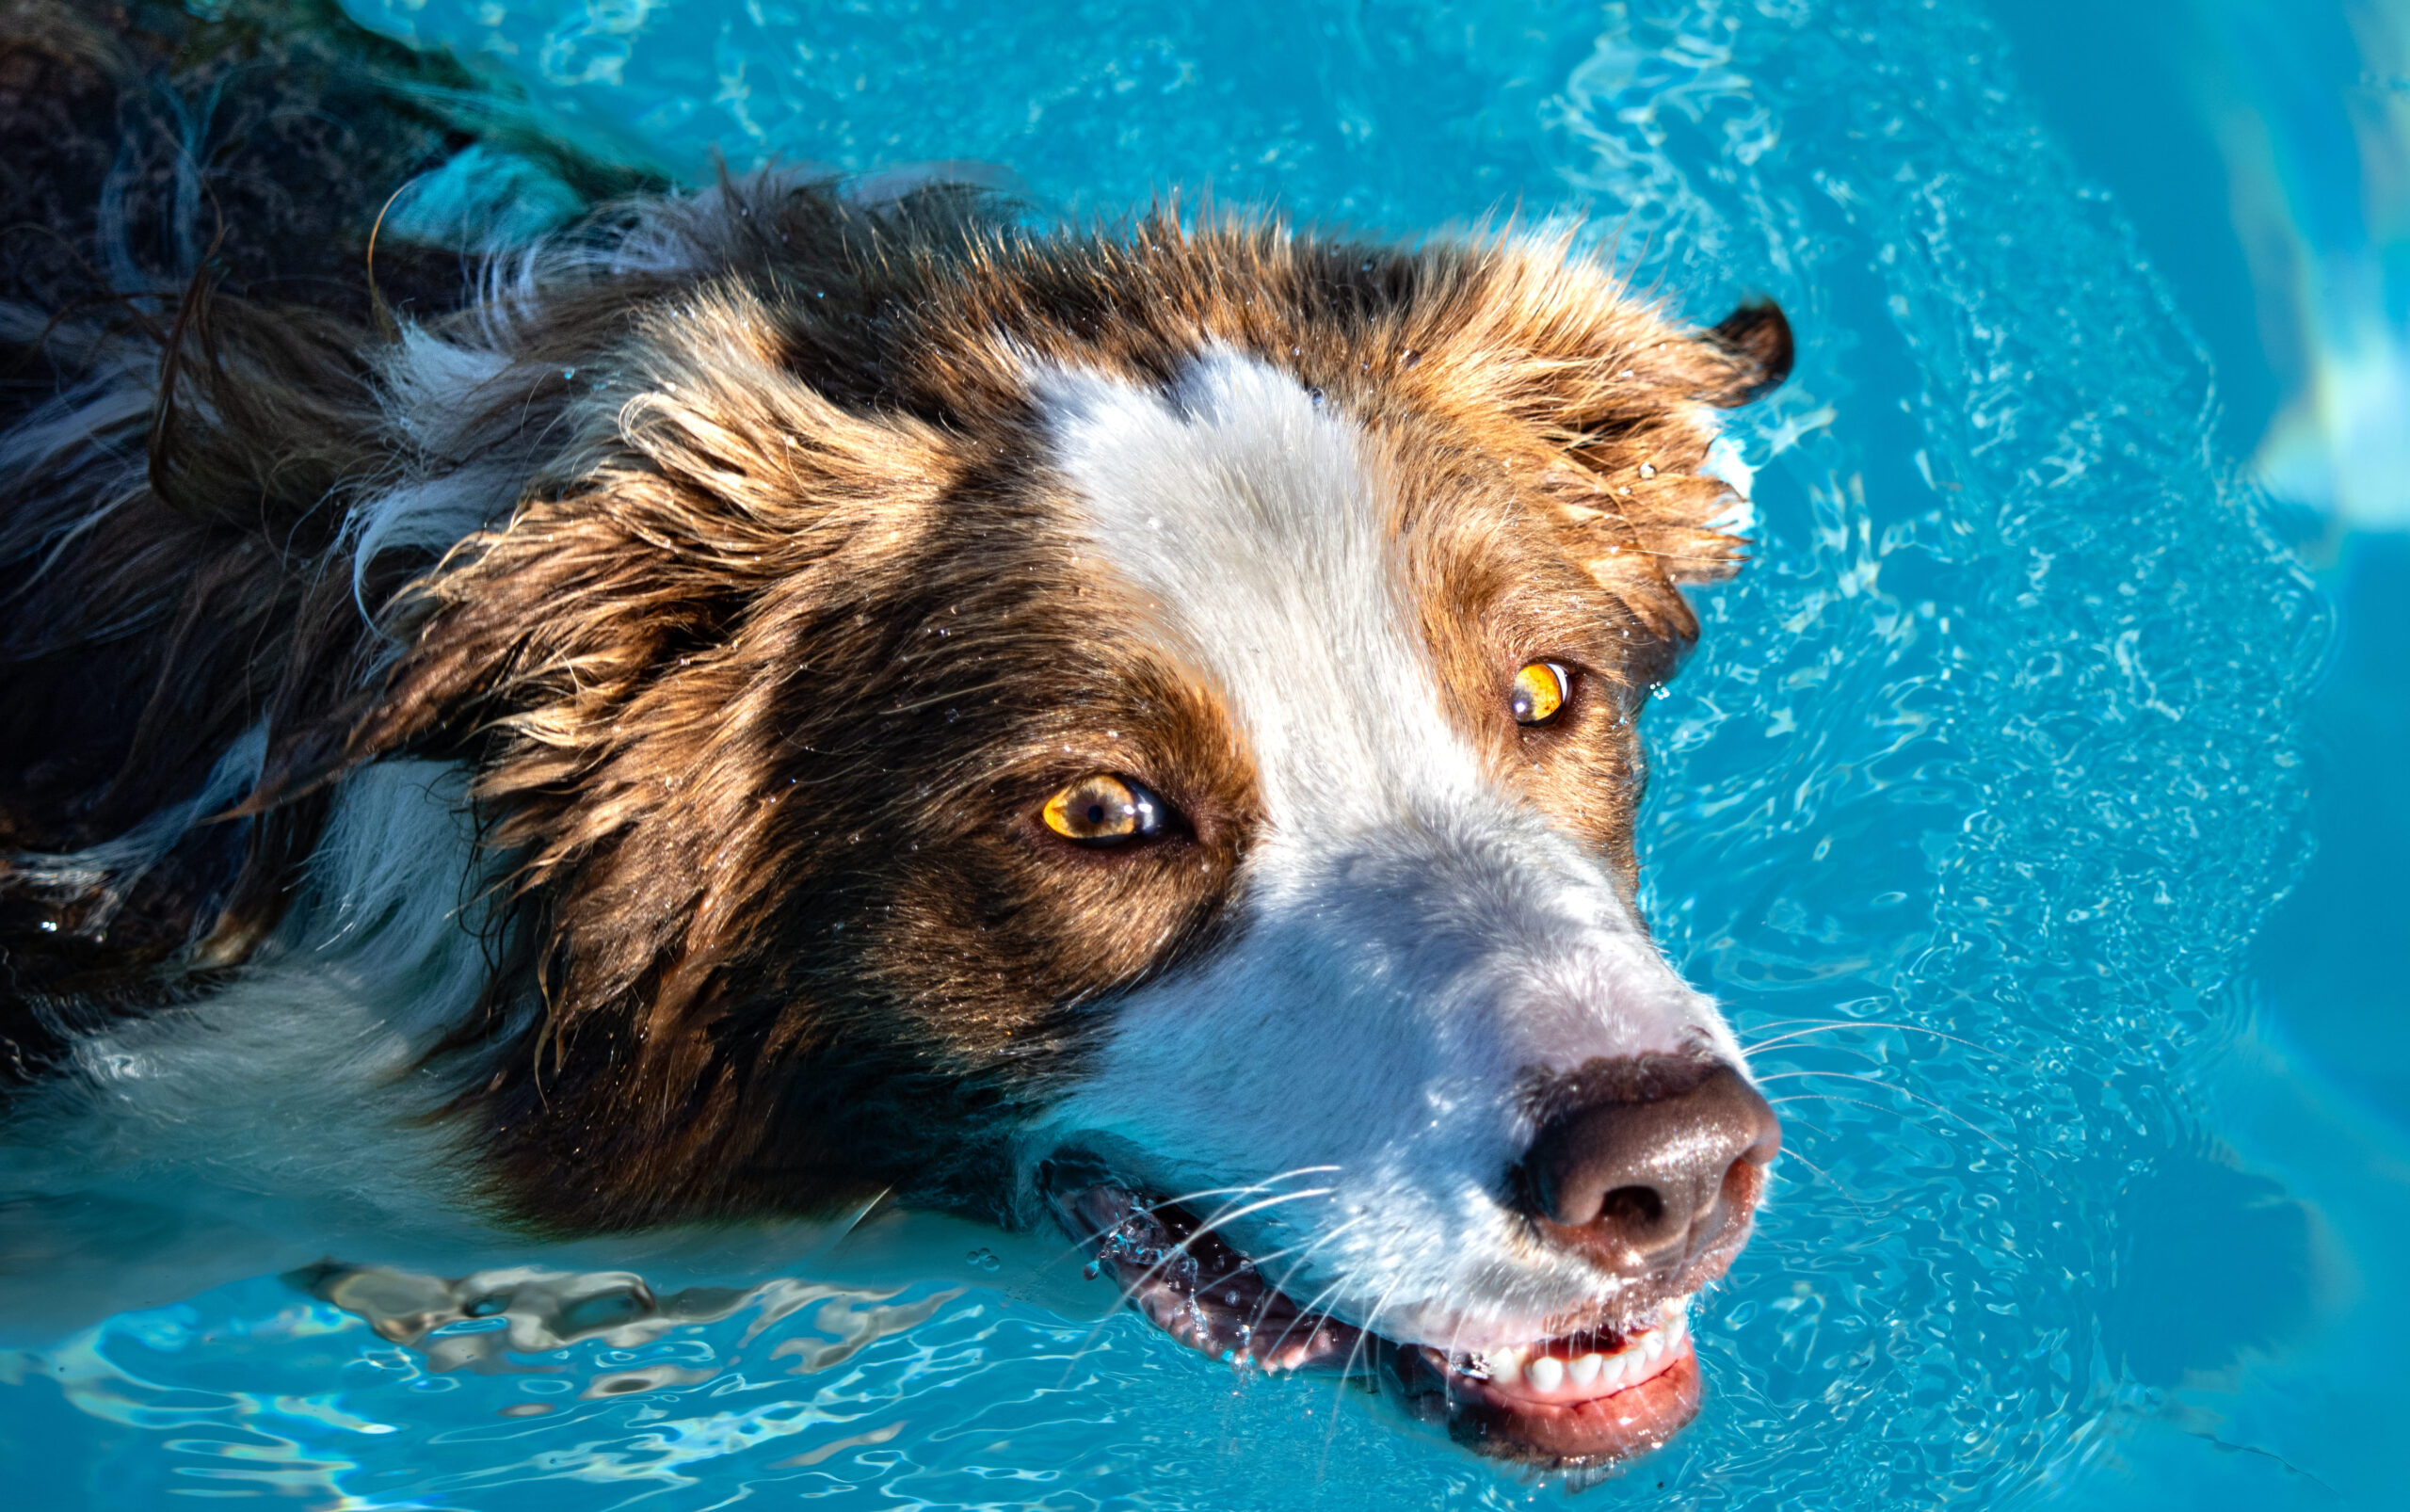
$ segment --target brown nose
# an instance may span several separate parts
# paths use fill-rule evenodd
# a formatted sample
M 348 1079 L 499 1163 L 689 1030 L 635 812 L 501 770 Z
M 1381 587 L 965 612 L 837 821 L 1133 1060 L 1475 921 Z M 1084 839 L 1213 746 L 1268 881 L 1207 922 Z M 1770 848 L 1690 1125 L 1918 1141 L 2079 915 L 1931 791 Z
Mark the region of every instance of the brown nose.
M 1525 1205 L 1555 1239 L 1580 1248 L 1607 1269 L 1634 1277 L 1671 1271 L 1706 1253 L 1746 1219 L 1759 1185 L 1759 1171 L 1780 1151 L 1780 1126 L 1768 1102 L 1729 1066 L 1668 1061 L 1654 1063 L 1599 1063 L 1616 1074 L 1571 1078 L 1522 1163 Z

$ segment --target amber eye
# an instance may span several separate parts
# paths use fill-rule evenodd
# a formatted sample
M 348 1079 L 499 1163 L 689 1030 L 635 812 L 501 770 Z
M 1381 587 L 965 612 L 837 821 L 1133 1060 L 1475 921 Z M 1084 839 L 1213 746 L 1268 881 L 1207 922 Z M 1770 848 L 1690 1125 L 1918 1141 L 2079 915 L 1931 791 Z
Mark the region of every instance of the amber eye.
M 1164 826 L 1164 807 L 1150 792 L 1132 780 L 1107 774 L 1095 774 L 1077 780 L 1053 795 L 1046 803 L 1041 813 L 1046 826 L 1056 834 L 1084 846 L 1108 847 L 1159 835 Z
M 1526 726 L 1546 724 L 1560 712 L 1569 693 L 1570 675 L 1566 668 L 1553 662 L 1536 661 L 1521 667 L 1515 678 L 1509 705 L 1516 721 Z

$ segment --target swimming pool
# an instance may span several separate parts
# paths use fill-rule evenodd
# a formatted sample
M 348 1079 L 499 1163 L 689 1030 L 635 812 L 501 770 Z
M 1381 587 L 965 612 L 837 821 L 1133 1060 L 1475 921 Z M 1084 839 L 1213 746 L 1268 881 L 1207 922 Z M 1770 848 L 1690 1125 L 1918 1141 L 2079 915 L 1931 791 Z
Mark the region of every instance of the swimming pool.
M 1790 1122 L 1789 1152 L 1756 1241 L 1695 1321 L 1710 1405 L 1680 1440 L 1584 1500 L 1647 1505 L 2374 1504 L 2390 1476 L 2381 1445 L 2404 1335 L 2379 1284 L 2409 1229 L 2400 1082 L 2385 1071 L 2386 921 L 2336 928 L 2343 910 L 2399 896 L 2400 786 L 2382 763 L 2402 729 L 2399 538 L 2337 535 L 2257 491 L 2224 389 L 2241 345 L 2180 222 L 2138 220 L 2119 182 L 2150 183 L 2046 50 L 2074 8 L 1872 0 L 1647 0 L 1595 6 L 773 4 L 360 0 L 362 18 L 515 75 L 560 130 L 692 177 L 771 153 L 856 169 L 937 157 L 1004 164 L 1049 212 L 1110 212 L 1178 185 L 1399 233 L 1470 223 L 1508 205 L 1569 221 L 1693 315 L 1770 292 L 1803 336 L 1797 374 L 1734 430 L 1759 477 L 1756 564 L 1701 597 L 1703 646 L 1648 716 L 1657 771 L 1644 833 L 1651 917 L 1690 977 L 1723 998 Z M 186 1295 L 165 1268 L 154 1305 L 0 1354 L 0 1431 L 30 1505 L 148 1505 L 168 1496 L 293 1496 L 313 1506 L 686 1507 L 820 1496 L 924 1504 L 1265 1506 L 1555 1501 L 1339 1387 L 1221 1373 L 1107 1304 L 1055 1246 L 935 1224 L 873 1224 L 832 1249 L 731 1237 L 719 1257 L 593 1245 L 568 1260 L 632 1279 L 500 1277 L 454 1297 L 393 1255 L 339 1256 L 394 1271 L 262 1275 Z

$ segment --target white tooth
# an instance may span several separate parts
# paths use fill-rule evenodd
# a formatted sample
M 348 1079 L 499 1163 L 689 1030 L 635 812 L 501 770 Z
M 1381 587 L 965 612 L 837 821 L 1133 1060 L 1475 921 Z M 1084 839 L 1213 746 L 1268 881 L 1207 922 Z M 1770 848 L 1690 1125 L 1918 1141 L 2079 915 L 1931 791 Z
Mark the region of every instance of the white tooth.
M 1605 1363 L 1601 1356 L 1596 1353 L 1586 1353 L 1572 1359 L 1566 1369 L 1567 1377 L 1575 1387 L 1587 1389 L 1597 1381 Z
M 1604 1357 L 1599 1381 L 1599 1387 L 1603 1390 L 1611 1391 L 1620 1386 L 1628 1374 L 1632 1358 L 1629 1350 L 1610 1357 Z
M 1487 1366 L 1493 1376 L 1503 1379 L 1513 1379 L 1521 1374 L 1523 1361 L 1523 1349 L 1518 1346 L 1510 1346 L 1486 1352 L 1485 1359 Z
M 1525 1378 L 1534 1389 L 1543 1392 L 1553 1392 L 1562 1386 L 1566 1373 L 1564 1362 L 1552 1356 L 1543 1355 L 1530 1361 L 1525 1370 Z
M 1653 1363 L 1662 1357 L 1664 1349 L 1665 1340 L 1663 1330 L 1653 1330 L 1645 1337 L 1641 1343 L 1641 1353 L 1646 1362 Z

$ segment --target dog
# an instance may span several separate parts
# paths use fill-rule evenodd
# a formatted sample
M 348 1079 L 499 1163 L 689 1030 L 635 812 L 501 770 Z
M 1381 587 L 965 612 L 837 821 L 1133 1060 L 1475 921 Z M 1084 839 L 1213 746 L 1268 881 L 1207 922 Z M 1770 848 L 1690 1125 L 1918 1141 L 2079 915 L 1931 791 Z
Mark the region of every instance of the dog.
M 1700 1401 L 1685 1311 L 1742 1248 L 1781 1131 L 1723 1018 L 1654 945 L 1636 908 L 1641 707 L 1698 634 L 1683 588 L 1735 570 L 1747 482 L 1717 419 L 1784 379 L 1793 340 L 1771 303 L 1685 327 L 1559 236 L 1518 230 L 1397 246 L 1296 230 L 1264 215 L 1163 208 L 1117 228 L 1033 230 L 984 193 L 938 176 L 886 178 L 876 194 L 798 169 L 627 195 L 478 272 L 373 239 L 383 195 L 459 134 L 386 99 L 346 123 L 263 106 L 245 141 L 153 152 L 117 100 L 195 97 L 127 32 L 36 7 L 11 43 L 8 123 L 49 122 L 12 163 L 76 257 L 25 254 L 0 316 L 16 360 L 0 468 L 0 940 L 8 1137 L 15 1150 L 185 1164 L 331 1200 L 417 1204 L 540 1237 L 839 1211 L 879 1198 L 1019 1227 L 1060 1224 L 1147 1317 L 1208 1355 L 1268 1371 L 1363 1370 L 1481 1451 L 1545 1466 L 1607 1466 L 1663 1440 Z M 246 91 L 333 90 L 339 69 L 273 38 L 214 85 L 220 123 Z

